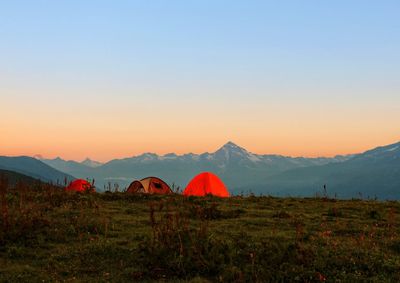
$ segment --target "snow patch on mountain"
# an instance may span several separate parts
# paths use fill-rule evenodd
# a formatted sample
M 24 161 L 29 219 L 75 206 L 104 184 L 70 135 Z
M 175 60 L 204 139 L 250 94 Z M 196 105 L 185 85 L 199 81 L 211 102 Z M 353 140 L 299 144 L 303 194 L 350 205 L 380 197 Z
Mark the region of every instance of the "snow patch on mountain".
M 391 148 L 389 148 L 385 151 L 387 152 L 389 152 L 396 151 L 399 147 L 399 146 L 395 146 Z
M 100 166 L 104 164 L 103 163 L 96 161 L 89 159 L 91 158 L 87 158 L 80 163 L 82 164 L 92 168 L 95 168 Z

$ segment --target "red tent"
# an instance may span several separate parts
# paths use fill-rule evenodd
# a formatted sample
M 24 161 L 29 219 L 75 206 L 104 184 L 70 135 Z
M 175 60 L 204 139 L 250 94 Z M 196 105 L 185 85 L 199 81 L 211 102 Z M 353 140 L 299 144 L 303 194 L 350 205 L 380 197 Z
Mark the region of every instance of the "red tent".
M 93 190 L 92 186 L 88 181 L 81 179 L 77 179 L 70 183 L 68 187 L 66 187 L 65 191 L 75 191 L 82 192 L 88 190 Z
M 224 197 L 228 197 L 230 196 L 229 192 L 224 184 L 217 176 L 212 173 L 208 172 L 203 172 L 192 179 L 187 186 L 182 195 L 204 196 L 210 194 L 215 196 Z

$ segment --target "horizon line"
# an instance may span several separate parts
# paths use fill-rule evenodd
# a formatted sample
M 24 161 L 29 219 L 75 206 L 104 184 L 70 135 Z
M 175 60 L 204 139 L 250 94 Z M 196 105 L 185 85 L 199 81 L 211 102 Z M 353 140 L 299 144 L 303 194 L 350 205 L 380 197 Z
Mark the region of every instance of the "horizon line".
M 212 154 L 216 152 L 221 149 L 228 144 L 232 144 L 246 151 L 251 154 L 259 155 L 264 156 L 279 156 L 293 158 L 308 158 L 312 159 L 325 158 L 333 158 L 341 156 L 347 156 L 361 154 L 371 150 L 392 145 L 400 143 L 400 139 L 398 141 L 391 143 L 383 145 L 379 145 L 368 149 L 367 150 L 351 153 L 338 154 L 329 156 L 324 155 L 310 156 L 303 155 L 295 156 L 273 153 L 256 153 L 249 151 L 245 148 L 231 141 L 225 143 L 213 152 L 206 151 L 201 153 L 190 152 L 179 154 L 173 152 L 169 152 L 164 154 L 160 154 L 155 152 L 149 152 L 151 151 L 144 152 L 134 155 L 118 158 L 119 157 L 109 159 L 106 161 L 99 161 L 95 159 L 88 156 L 84 158 L 79 161 L 77 161 L 81 159 L 65 159 L 58 155 L 53 158 L 49 157 L 45 157 L 41 154 L 29 155 L 2 155 L 8 157 L 29 157 L 34 158 L 40 160 L 49 160 L 60 159 L 66 161 L 71 161 L 79 163 L 82 163 L 86 160 L 88 160 L 105 164 L 111 161 L 138 157 L 147 154 L 153 154 L 160 157 L 165 157 L 166 155 L 173 154 L 179 157 L 187 155 L 195 155 Z

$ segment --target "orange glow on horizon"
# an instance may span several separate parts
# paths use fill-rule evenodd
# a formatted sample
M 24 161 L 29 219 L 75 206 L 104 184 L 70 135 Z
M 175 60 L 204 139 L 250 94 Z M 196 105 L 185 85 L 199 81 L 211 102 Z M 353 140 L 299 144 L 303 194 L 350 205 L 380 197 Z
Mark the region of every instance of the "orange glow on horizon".
M 129 157 L 147 152 L 162 154 L 173 152 L 178 154 L 214 152 L 229 140 L 253 153 L 311 157 L 340 155 L 358 153 L 379 146 L 394 143 L 400 140 L 400 133 L 397 121 L 400 121 L 400 105 L 398 96 L 392 96 L 384 102 L 370 98 L 354 102 L 349 94 L 348 104 L 339 99 L 332 99 L 328 96 L 318 96 L 305 98 L 281 91 L 282 101 L 261 96 L 255 100 L 245 100 L 239 96 L 219 97 L 212 93 L 208 97 L 196 96 L 188 98 L 181 94 L 175 98 L 168 91 L 163 98 L 156 99 L 159 90 L 151 92 L 148 96 L 137 97 L 128 93 L 122 93 L 117 101 L 111 96 L 100 92 L 96 95 L 92 92 L 71 98 L 66 90 L 60 90 L 59 96 L 41 95 L 40 89 L 35 89 L 29 92 L 6 90 L 14 95 L 0 98 L 1 105 L 7 105 L 0 113 L 0 155 L 26 155 L 31 156 L 39 154 L 47 158 L 59 157 L 71 160 L 82 160 L 87 157 L 104 162 L 112 159 Z M 79 100 L 79 105 L 75 107 L 74 102 Z M 130 91 L 136 94 L 140 89 Z M 42 89 L 48 92 L 52 90 Z
M 58 157 L 68 160 L 82 161 L 87 158 L 102 162 L 106 162 L 115 159 L 125 158 L 139 155 L 148 152 L 150 152 L 162 155 L 169 153 L 175 153 L 179 155 L 190 153 L 200 154 L 206 152 L 214 152 L 228 141 L 220 143 L 214 143 L 211 145 L 199 144 L 195 145 L 181 144 L 176 147 L 168 144 L 162 145 L 155 145 L 148 147 L 144 144 L 133 147 L 126 144 L 115 145 L 118 149 L 109 148 L 105 147 L 95 148 L 89 145 L 83 145 L 77 148 L 60 145 L 51 147 L 45 145 L 34 147 L 28 147 L 21 144 L 7 147 L 3 147 L 2 151 L 0 155 L 13 156 L 22 156 L 20 155 L 31 156 L 40 155 L 45 158 L 52 159 Z M 233 140 L 233 142 L 251 152 L 258 154 L 275 154 L 294 157 L 332 157 L 336 155 L 342 155 L 360 153 L 376 147 L 398 142 L 398 140 L 393 139 L 387 140 L 383 140 L 354 144 L 354 145 L 339 143 L 336 148 L 330 148 L 328 144 L 323 144 L 319 146 L 310 142 L 307 146 L 297 146 L 286 143 L 278 142 L 265 145 L 253 143 L 243 143 Z

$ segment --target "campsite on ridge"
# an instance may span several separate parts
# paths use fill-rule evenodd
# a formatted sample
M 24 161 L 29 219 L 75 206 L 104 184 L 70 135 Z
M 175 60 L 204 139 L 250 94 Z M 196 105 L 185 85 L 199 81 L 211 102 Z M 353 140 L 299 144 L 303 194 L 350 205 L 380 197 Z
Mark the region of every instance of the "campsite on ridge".
M 107 283 L 111 282 L 176 283 L 396 283 L 400 282 L 400 0 L 370 1 L 273 0 L 236 1 L 226 0 L 178 1 L 174 0 L 54 1 L 53 0 L 0 1 L 0 283 Z
M 294 280 L 304 282 L 344 281 L 363 282 L 371 280 L 377 282 L 399 282 L 400 203 L 358 199 L 348 200 L 338 200 L 325 195 L 311 198 L 283 198 L 246 196 L 216 197 L 211 195 L 200 197 L 192 196 L 113 192 L 104 193 L 67 191 L 61 187 L 37 181 L 31 183 L 28 178 L 15 183 L 8 182 L 8 178 L 0 173 L 0 201 L 3 212 L 0 216 L 0 282 L 28 282 L 71 281 L 98 282 L 285 282 Z

